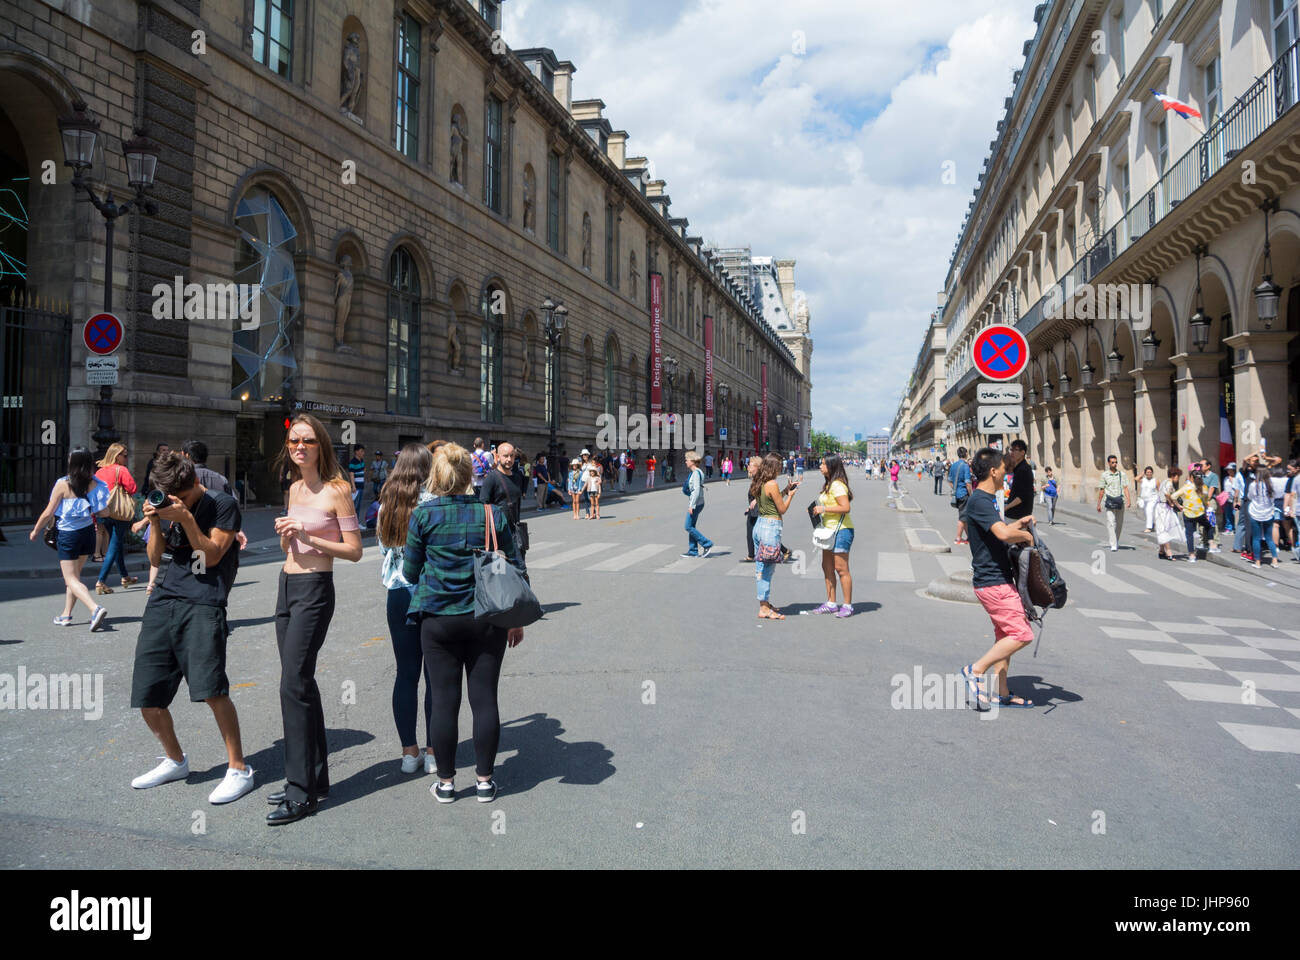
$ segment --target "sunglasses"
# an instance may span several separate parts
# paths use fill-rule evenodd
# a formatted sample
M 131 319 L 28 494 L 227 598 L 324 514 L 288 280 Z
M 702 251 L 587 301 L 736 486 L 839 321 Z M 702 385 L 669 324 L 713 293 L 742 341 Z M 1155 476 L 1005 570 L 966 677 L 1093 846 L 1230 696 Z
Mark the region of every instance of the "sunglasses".
M 305 446 L 309 447 L 317 445 L 319 441 L 315 438 L 288 438 L 286 441 L 286 447 Z

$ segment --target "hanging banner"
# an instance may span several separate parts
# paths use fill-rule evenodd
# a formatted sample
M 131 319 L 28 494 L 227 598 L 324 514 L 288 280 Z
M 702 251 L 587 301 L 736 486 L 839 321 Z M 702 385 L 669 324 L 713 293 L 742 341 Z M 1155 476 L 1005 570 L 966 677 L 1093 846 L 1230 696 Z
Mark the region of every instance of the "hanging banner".
M 704 382 L 705 392 L 705 437 L 713 436 L 715 419 L 714 410 L 714 384 L 713 341 L 714 335 L 713 320 L 712 316 L 704 316 L 705 369 Z
M 768 388 L 768 372 L 767 363 L 761 364 L 761 395 L 762 421 L 761 425 L 762 439 L 766 441 L 768 438 L 769 411 Z
M 656 421 L 656 414 L 662 413 L 662 288 L 663 276 L 657 272 L 651 272 L 648 276 L 650 287 L 651 309 L 651 422 Z

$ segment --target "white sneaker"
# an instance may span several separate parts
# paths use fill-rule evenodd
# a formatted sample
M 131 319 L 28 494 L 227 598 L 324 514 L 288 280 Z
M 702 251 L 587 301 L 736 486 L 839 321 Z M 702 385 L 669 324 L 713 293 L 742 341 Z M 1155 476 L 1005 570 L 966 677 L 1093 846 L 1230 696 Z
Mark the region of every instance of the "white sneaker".
M 424 767 L 425 773 L 431 775 L 436 774 L 437 770 L 436 759 L 432 752 L 426 750 L 424 756 Z
M 417 772 L 421 765 L 421 756 L 418 754 L 414 756 L 403 754 L 401 761 L 401 772 L 405 774 L 412 774 Z
M 1191 563 L 1195 563 L 1197 558 L 1193 555 L 1188 557 L 1188 562 Z
M 254 770 L 250 767 L 243 770 L 228 767 L 227 772 L 223 780 L 212 792 L 209 797 L 209 802 L 213 804 L 224 804 L 237 799 L 250 791 L 254 788 Z
M 177 763 L 166 757 L 161 757 L 161 763 L 149 772 L 138 777 L 132 781 L 131 786 L 136 789 L 146 789 L 173 781 L 186 779 L 189 774 L 188 757 L 184 754 L 182 761 Z

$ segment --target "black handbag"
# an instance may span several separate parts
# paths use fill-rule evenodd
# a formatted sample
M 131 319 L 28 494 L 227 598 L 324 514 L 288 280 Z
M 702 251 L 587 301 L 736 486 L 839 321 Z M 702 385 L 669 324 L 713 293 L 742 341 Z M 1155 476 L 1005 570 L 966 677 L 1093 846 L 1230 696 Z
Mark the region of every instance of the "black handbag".
M 43 533 L 43 540 L 46 545 L 52 549 L 58 550 L 57 537 L 57 524 L 50 524 Z
M 1124 500 L 1122 496 L 1114 496 L 1106 495 L 1104 501 L 1104 505 L 1107 510 L 1118 510 L 1124 508 Z
M 485 504 L 485 537 L 482 551 L 475 550 L 474 569 L 474 614 L 477 619 L 483 619 L 496 626 L 509 629 L 527 626 L 544 616 L 540 604 L 520 571 L 498 549 L 491 504 Z

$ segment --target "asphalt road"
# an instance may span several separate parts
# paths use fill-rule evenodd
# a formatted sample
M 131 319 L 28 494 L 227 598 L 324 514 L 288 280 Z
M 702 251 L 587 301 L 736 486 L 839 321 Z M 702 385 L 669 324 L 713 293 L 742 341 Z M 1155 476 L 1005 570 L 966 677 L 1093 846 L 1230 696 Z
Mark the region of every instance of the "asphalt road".
M 390 702 L 393 667 L 376 549 L 335 569 L 339 603 L 318 667 L 330 739 L 331 795 L 314 817 L 277 829 L 265 825 L 265 796 L 283 782 L 278 666 L 272 625 L 278 564 L 273 550 L 247 556 L 231 598 L 228 670 L 257 790 L 233 804 L 214 808 L 205 799 L 225 771 L 224 753 L 208 708 L 181 693 L 172 711 L 193 771 L 189 781 L 137 792 L 128 785 L 161 751 L 128 699 L 133 651 L 145 597 L 140 588 L 112 595 L 107 629 L 89 635 L 82 609 L 73 628 L 55 628 L 58 580 L 0 581 L 0 672 L 103 674 L 102 717 L 64 710 L 0 710 L 0 867 L 390 867 L 1293 867 L 1300 859 L 1300 623 L 1300 592 L 1206 564 L 1161 563 L 1146 547 L 1098 553 L 1102 528 L 1073 519 L 1046 534 L 1070 582 L 1071 604 L 1050 614 L 1037 658 L 1023 652 L 1012 662 L 1012 688 L 1042 705 L 981 718 L 958 700 L 925 700 L 927 674 L 954 674 L 991 644 L 991 628 L 980 607 L 922 598 L 918 589 L 969 560 L 966 548 L 942 556 L 908 551 L 905 528 L 935 526 L 951 543 L 953 517 L 946 498 L 913 490 L 925 513 L 900 513 L 885 504 L 885 484 L 854 475 L 854 617 L 798 616 L 824 600 L 820 572 L 785 564 L 775 572 L 774 599 L 790 616 L 785 622 L 757 621 L 752 566 L 742 564 L 744 487 L 710 485 L 700 527 L 719 545 L 708 559 L 682 560 L 684 499 L 675 485 L 608 506 L 601 521 L 573 521 L 566 510 L 530 517 L 532 583 L 549 612 L 508 655 L 500 689 L 502 734 L 496 803 L 434 803 L 430 776 L 401 774 Z M 800 495 L 787 523 L 786 544 L 814 553 L 803 505 L 812 492 Z M 458 787 L 473 783 L 468 704 L 462 709 Z M 899 709 L 919 670 L 918 708 Z M 1242 703 L 1241 689 L 1252 682 L 1256 703 Z M 355 685 L 355 704 L 343 703 L 344 685 Z

